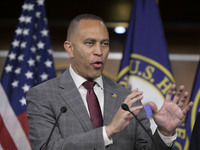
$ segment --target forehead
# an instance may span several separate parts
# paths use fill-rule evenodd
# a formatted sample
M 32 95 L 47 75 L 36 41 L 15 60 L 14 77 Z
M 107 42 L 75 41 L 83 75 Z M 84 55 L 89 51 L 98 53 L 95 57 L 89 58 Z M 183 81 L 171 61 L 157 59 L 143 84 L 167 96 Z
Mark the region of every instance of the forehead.
M 84 27 L 91 26 L 89 27 L 96 26 L 100 26 L 105 27 L 105 25 L 102 21 L 98 20 L 90 19 L 82 19 L 81 21 L 80 19 L 79 26 L 80 27 Z
M 95 34 L 105 36 L 107 36 L 108 39 L 108 31 L 105 25 L 102 21 L 98 20 L 93 20 L 89 19 L 87 20 L 82 20 L 80 21 L 77 29 L 79 33 L 81 33 L 85 35 L 88 34 Z

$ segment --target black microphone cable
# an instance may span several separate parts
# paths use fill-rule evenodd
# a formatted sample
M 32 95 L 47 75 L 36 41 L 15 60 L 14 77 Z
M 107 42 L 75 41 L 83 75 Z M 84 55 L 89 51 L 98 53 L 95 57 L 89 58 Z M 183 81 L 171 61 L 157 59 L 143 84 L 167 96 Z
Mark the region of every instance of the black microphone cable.
M 58 116 L 54 125 L 48 138 L 46 144 L 45 149 L 47 150 L 48 145 L 50 141 L 52 134 L 57 124 L 59 119 L 63 112 L 64 114 L 67 110 L 68 109 L 64 106 L 60 108 L 60 114 Z
M 141 122 L 133 112 L 131 111 L 130 110 L 127 104 L 123 103 L 121 106 L 122 109 L 129 112 L 134 116 L 137 121 L 145 131 L 152 140 L 153 142 L 154 138 L 152 136 L 147 130 Z

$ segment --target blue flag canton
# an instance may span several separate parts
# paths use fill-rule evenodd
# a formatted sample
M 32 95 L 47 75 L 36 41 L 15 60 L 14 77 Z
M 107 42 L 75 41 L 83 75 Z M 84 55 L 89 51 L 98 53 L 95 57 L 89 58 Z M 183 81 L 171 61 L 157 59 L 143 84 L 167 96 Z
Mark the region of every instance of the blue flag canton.
M 19 22 L 16 31 L 15 29 L 15 34 L 6 62 L 1 79 L 2 85 L 15 112 L 17 116 L 22 113 L 26 110 L 26 102 L 25 98 L 26 94 L 30 88 L 51 78 L 55 77 L 55 73 L 53 60 L 51 47 L 49 33 L 45 11 L 44 0 L 27 0 L 22 7 L 21 15 L 19 18 Z

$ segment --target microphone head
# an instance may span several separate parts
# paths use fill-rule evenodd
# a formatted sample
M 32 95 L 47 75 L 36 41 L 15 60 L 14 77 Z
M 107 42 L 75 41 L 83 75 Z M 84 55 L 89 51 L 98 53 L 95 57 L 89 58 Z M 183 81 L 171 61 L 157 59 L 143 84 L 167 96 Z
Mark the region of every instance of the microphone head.
M 65 113 L 67 110 L 68 109 L 64 106 L 60 108 L 60 112 Z
M 129 111 L 129 108 L 127 104 L 123 103 L 121 106 L 122 109 L 126 111 Z

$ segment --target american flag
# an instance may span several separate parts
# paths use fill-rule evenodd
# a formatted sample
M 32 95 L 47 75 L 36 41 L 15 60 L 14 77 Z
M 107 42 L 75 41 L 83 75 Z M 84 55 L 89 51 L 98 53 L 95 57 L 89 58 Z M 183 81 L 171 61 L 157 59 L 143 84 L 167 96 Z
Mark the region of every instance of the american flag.
M 32 149 L 28 137 L 28 121 L 26 115 L 26 101 L 25 99 L 27 91 L 32 87 L 54 77 L 55 77 L 55 73 L 51 47 L 49 33 L 46 16 L 45 7 L 45 0 L 25 0 L 16 30 L 13 42 L 12 41 L 10 49 L 3 71 L 0 87 L 0 150 L 13 150 L 17 149 L 22 150 L 27 150 Z

